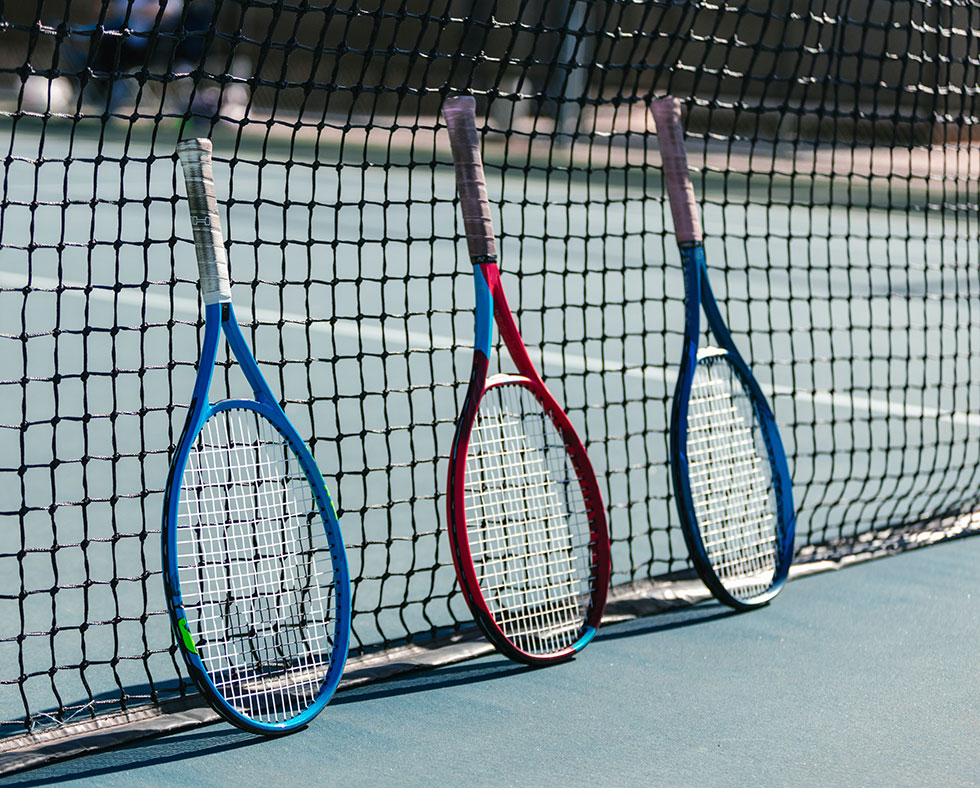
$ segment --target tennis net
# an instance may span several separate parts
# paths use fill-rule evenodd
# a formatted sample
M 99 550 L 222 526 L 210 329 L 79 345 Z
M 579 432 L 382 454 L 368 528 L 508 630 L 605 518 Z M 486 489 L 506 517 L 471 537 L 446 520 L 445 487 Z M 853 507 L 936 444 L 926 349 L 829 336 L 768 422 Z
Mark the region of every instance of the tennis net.
M 617 0 L 368 0 L 315 4 L 297 0 L 47 0 L 0 5 L 0 141 L 4 150 L 0 234 L 0 751 L 11 769 L 69 752 L 80 736 L 118 743 L 121 727 L 205 720 L 173 644 L 160 577 L 161 492 L 191 392 L 202 326 L 191 233 L 178 193 L 174 145 L 185 136 L 212 137 L 236 306 L 261 367 L 313 452 L 337 503 L 354 576 L 353 679 L 435 653 L 466 654 L 469 614 L 457 590 L 445 530 L 443 491 L 453 428 L 471 359 L 472 293 L 440 105 L 451 92 L 475 94 L 507 292 L 532 355 L 587 444 L 609 513 L 613 558 L 613 615 L 628 614 L 636 600 L 697 599 L 669 485 L 667 446 L 670 400 L 683 331 L 683 288 L 647 105 L 653 95 L 681 96 L 714 285 L 736 340 L 771 399 L 787 445 L 799 514 L 797 556 L 801 571 L 973 532 L 980 501 L 980 327 L 978 93 L 980 2 L 944 0 L 669 2 Z M 214 398 L 241 392 L 242 381 L 230 363 L 216 378 Z

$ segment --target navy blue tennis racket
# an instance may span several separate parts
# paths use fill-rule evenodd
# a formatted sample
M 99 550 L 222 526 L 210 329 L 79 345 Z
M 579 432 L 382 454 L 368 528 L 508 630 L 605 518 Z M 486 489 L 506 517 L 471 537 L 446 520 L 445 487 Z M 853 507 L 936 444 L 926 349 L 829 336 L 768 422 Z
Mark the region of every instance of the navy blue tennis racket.
M 670 438 L 672 475 L 683 532 L 697 573 L 719 601 L 738 609 L 757 608 L 772 599 L 784 584 L 793 558 L 795 518 L 788 465 L 775 420 L 757 382 L 735 346 L 710 287 L 701 230 L 687 160 L 678 100 L 667 96 L 652 103 L 675 230 L 683 264 L 686 293 L 686 319 L 683 357 L 674 395 Z M 702 306 L 718 347 L 699 346 L 701 337 L 700 312 Z
M 327 704 L 339 682 L 348 652 L 351 609 L 349 574 L 342 537 L 332 503 L 311 454 L 287 418 L 257 366 L 235 318 L 212 173 L 210 140 L 196 138 L 177 145 L 188 197 L 205 311 L 205 336 L 189 412 L 167 481 L 163 519 L 164 578 L 170 615 L 180 649 L 194 681 L 216 711 L 233 724 L 250 731 L 268 734 L 285 733 L 305 725 Z M 255 396 L 253 400 L 235 399 L 209 404 L 209 390 L 222 332 Z

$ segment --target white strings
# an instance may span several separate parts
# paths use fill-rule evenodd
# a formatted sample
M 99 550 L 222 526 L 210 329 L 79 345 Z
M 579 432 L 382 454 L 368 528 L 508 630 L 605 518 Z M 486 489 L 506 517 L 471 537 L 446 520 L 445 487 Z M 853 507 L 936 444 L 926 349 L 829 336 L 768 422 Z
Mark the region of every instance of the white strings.
M 775 575 L 778 523 L 775 511 L 775 495 L 771 490 L 772 475 L 767 452 L 759 450 L 762 438 L 752 403 L 730 366 L 724 353 L 716 353 L 700 359 L 696 365 L 689 403 L 687 447 L 690 485 L 698 527 L 710 562 L 723 586 L 736 598 L 747 600 L 768 590 Z
M 213 414 L 203 427 L 189 455 L 182 482 L 176 537 L 180 584 L 190 634 L 207 671 L 220 694 L 242 715 L 261 722 L 281 722 L 295 717 L 312 703 L 330 666 L 337 616 L 333 569 L 324 527 L 314 494 L 294 452 L 270 421 L 251 409 L 229 409 Z
M 568 457 L 562 437 L 533 393 L 522 385 L 510 384 L 489 388 L 479 405 L 470 440 L 465 469 L 465 512 L 469 544 L 482 595 L 494 619 L 508 640 L 528 654 L 548 654 L 572 645 L 580 636 L 591 592 L 592 562 L 588 517 L 578 477 Z

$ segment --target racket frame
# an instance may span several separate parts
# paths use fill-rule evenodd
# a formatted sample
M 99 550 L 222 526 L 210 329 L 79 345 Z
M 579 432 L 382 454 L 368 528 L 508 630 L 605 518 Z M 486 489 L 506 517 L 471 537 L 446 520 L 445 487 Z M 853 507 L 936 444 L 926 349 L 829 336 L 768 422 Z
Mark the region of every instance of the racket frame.
M 337 516 L 316 463 L 301 437 L 288 419 L 260 370 L 239 326 L 229 295 L 206 305 L 204 334 L 195 383 L 185 422 L 169 470 L 164 498 L 162 532 L 163 576 L 168 609 L 175 638 L 192 680 L 214 709 L 227 721 L 250 732 L 271 735 L 285 734 L 306 726 L 327 704 L 338 686 L 348 655 L 352 612 L 349 567 Z M 177 537 L 181 484 L 190 453 L 204 425 L 213 414 L 232 409 L 251 410 L 266 418 L 285 440 L 294 453 L 305 475 L 317 504 L 330 550 L 336 618 L 330 666 L 312 703 L 293 718 L 278 722 L 257 721 L 235 709 L 218 690 L 194 644 L 193 634 L 189 632 L 179 577 Z M 217 358 L 219 342 L 222 333 L 256 399 L 229 399 L 210 404 L 209 393 Z
M 792 484 L 787 459 L 775 418 L 762 390 L 737 348 L 720 310 L 710 282 L 700 227 L 693 201 L 693 186 L 689 195 L 679 196 L 680 189 L 672 193 L 670 202 L 675 222 L 685 287 L 685 328 L 681 361 L 673 397 L 670 431 L 670 464 L 676 504 L 686 545 L 697 573 L 717 600 L 738 610 L 753 609 L 764 605 L 777 595 L 785 583 L 793 559 L 796 515 L 792 495 Z M 724 354 L 725 360 L 746 391 L 759 420 L 760 430 L 768 455 L 776 504 L 777 536 L 774 578 L 767 590 L 748 599 L 736 597 L 724 585 L 714 569 L 702 537 L 691 492 L 687 448 L 689 399 L 699 356 L 702 308 L 710 330 Z M 686 211 L 690 199 L 692 216 L 678 216 L 678 211 Z M 654 111 L 658 125 L 658 135 L 662 133 L 660 112 Z M 688 188 L 690 182 L 685 155 L 683 165 Z M 682 141 L 684 131 L 677 129 Z
M 475 244 L 468 233 L 474 277 L 475 299 L 474 353 L 469 381 L 451 449 L 447 487 L 448 534 L 458 581 L 471 613 L 486 637 L 502 653 L 516 661 L 532 665 L 548 664 L 570 659 L 593 639 L 600 624 L 610 582 L 611 564 L 606 514 L 595 474 L 584 447 L 567 415 L 547 388 L 529 355 L 504 294 L 492 235 L 487 236 L 485 245 Z M 488 391 L 503 385 L 520 385 L 530 391 L 540 403 L 563 439 L 567 455 L 576 473 L 585 504 L 589 526 L 592 573 L 591 600 L 584 617 L 579 637 L 566 648 L 546 654 L 531 653 L 522 649 L 509 639 L 497 623 L 483 596 L 470 548 L 465 511 L 465 485 L 466 461 L 472 430 L 481 401 Z M 498 373 L 488 377 L 494 322 L 519 374 Z M 471 96 L 447 99 L 463 104 L 474 102 Z M 486 232 L 492 234 L 486 203 Z

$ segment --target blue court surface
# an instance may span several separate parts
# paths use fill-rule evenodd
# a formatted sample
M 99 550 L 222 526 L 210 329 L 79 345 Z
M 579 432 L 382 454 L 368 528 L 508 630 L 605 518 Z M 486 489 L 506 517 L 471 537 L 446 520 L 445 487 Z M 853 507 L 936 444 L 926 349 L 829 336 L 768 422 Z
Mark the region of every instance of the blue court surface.
M 442 785 L 757 785 L 967 786 L 980 784 L 977 756 L 980 739 L 980 598 L 976 583 L 980 561 L 980 538 L 967 538 L 793 581 L 770 607 L 739 615 L 713 603 L 604 627 L 594 644 L 572 662 L 535 671 L 495 655 L 341 692 L 309 729 L 281 739 L 263 741 L 222 723 L 9 777 L 4 786 L 80 785 L 97 786 Z

